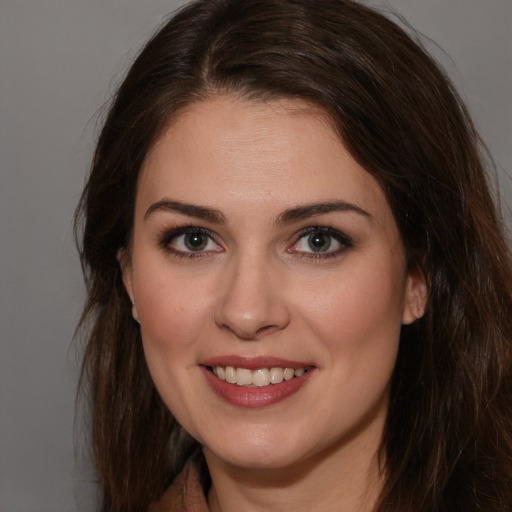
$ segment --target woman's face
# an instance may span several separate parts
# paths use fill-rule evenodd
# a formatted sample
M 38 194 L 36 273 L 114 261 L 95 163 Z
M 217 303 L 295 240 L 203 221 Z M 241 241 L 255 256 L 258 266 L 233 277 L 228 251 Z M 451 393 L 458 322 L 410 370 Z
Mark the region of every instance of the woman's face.
M 379 444 L 388 405 L 389 384 L 397 353 L 401 323 L 409 323 L 422 313 L 425 287 L 421 277 L 407 274 L 402 243 L 385 196 L 374 178 L 355 162 L 321 114 L 299 101 L 247 102 L 227 96 L 194 104 L 177 118 L 150 151 L 140 177 L 136 202 L 132 257 L 123 266 L 125 285 L 134 303 L 133 316 L 139 320 L 147 363 L 156 386 L 167 406 L 187 431 L 203 445 L 207 457 L 247 468 L 282 468 L 317 456 L 356 457 L 364 453 L 373 455 Z

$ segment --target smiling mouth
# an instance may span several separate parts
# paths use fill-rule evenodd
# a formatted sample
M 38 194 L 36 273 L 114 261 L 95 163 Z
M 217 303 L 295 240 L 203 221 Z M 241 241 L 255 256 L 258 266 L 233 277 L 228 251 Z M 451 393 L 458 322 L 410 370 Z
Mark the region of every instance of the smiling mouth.
M 262 368 L 254 370 L 240 367 L 226 366 L 208 366 L 208 370 L 221 380 L 231 384 L 236 384 L 237 386 L 250 387 L 266 387 L 282 383 L 284 381 L 289 381 L 296 378 L 302 377 L 311 368 L 296 368 L 282 367 Z

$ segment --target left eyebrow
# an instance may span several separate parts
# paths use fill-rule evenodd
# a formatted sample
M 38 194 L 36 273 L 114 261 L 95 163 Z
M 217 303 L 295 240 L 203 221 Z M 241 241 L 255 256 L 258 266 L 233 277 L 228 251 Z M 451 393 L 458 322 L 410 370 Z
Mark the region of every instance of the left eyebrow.
M 210 221 L 217 224 L 226 224 L 226 217 L 217 209 L 206 207 L 165 198 L 152 204 L 147 210 L 144 215 L 144 220 L 146 220 L 155 213 L 160 211 L 164 211 L 176 212 L 188 216 Z
M 276 225 L 288 224 L 305 219 L 333 212 L 340 212 L 355 213 L 371 219 L 370 213 L 356 205 L 343 201 L 329 201 L 327 202 L 306 204 L 287 209 L 278 216 L 275 222 Z

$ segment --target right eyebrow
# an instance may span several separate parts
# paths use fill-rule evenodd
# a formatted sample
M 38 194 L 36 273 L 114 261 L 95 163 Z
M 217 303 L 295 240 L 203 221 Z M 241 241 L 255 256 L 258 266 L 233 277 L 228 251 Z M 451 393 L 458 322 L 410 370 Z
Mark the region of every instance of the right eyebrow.
M 152 215 L 157 212 L 166 211 L 175 212 L 209 221 L 218 224 L 226 224 L 226 219 L 222 212 L 216 209 L 168 199 L 162 199 L 152 204 L 146 211 L 144 215 L 144 220 L 146 220 Z
M 345 201 L 337 200 L 320 203 L 314 203 L 302 205 L 287 209 L 280 214 L 275 221 L 277 225 L 287 224 L 309 218 L 334 212 L 345 212 L 358 214 L 366 218 L 371 219 L 372 217 L 369 212 L 354 204 Z

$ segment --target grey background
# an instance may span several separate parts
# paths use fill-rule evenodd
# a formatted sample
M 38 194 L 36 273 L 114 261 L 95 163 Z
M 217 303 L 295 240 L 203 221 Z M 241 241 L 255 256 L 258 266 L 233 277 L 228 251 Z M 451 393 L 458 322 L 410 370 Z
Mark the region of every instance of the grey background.
M 94 487 L 90 481 L 92 472 L 85 461 L 75 463 L 73 443 L 74 400 L 77 377 L 77 350 L 72 340 L 83 299 L 83 285 L 72 237 L 72 215 L 84 181 L 99 124 L 99 110 L 108 99 L 139 48 L 166 14 L 184 2 L 157 0 L 0 0 L 0 376 L 0 511 L 5 512 L 54 512 L 93 509 Z M 512 205 L 512 189 L 509 177 L 512 159 L 512 0 L 374 0 L 371 4 L 400 12 L 421 32 L 439 44 L 426 43 L 450 73 L 470 107 L 478 127 L 497 161 L 505 203 Z M 83 419 L 77 418 L 78 446 L 82 445 Z

